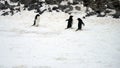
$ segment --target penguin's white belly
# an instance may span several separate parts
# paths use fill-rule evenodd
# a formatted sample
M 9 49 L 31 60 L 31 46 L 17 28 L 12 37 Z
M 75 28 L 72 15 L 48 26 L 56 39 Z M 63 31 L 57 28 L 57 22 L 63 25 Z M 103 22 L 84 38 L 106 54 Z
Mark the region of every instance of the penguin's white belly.
M 36 26 L 39 26 L 40 18 L 40 16 L 38 16 L 36 20 Z

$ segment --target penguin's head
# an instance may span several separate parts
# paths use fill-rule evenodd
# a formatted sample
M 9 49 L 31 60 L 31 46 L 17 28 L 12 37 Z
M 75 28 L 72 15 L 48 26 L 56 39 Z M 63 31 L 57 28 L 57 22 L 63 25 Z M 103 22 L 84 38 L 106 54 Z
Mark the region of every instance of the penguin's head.
M 70 18 L 74 17 L 72 16 L 71 14 Z
M 40 16 L 38 13 L 36 16 Z
M 81 20 L 79 17 L 77 20 Z

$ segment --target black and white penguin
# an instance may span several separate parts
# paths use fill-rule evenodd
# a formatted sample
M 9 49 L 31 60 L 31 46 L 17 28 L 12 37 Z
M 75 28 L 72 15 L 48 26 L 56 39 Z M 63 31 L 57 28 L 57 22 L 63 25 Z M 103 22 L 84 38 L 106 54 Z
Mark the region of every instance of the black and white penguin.
M 82 30 L 82 25 L 84 25 L 85 27 L 85 25 L 82 20 L 83 19 L 78 18 L 77 21 L 78 19 L 78 27 L 76 31 L 81 30 Z
M 40 16 L 39 14 L 36 14 L 34 21 L 34 24 L 31 26 L 39 26 Z
M 70 19 L 65 20 L 68 21 L 67 28 L 65 29 L 72 28 L 73 20 L 73 16 L 72 15 L 68 18 Z

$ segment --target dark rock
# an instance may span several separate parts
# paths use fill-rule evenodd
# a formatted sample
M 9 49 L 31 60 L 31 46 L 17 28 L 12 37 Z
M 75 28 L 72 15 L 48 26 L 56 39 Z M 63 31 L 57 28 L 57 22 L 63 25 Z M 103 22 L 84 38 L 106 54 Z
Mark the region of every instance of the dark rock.
M 81 10 L 81 7 L 77 6 L 75 6 L 75 9 L 79 11 Z
M 5 13 L 1 14 L 3 16 L 9 15 L 9 12 L 3 12 Z
M 18 2 L 20 0 L 9 0 L 12 2 Z
M 59 9 L 59 8 L 55 6 L 55 7 L 52 8 L 52 10 L 56 10 Z
M 6 9 L 8 8 L 4 5 L 6 4 L 0 3 L 0 10 Z

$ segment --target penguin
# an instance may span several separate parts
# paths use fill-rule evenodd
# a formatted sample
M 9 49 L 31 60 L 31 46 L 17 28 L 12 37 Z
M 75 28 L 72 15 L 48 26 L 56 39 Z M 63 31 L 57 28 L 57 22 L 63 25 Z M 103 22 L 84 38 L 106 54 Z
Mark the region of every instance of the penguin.
M 37 26 L 38 27 L 39 26 L 40 16 L 39 14 L 36 14 L 33 25 L 31 26 Z
M 65 29 L 72 28 L 73 20 L 73 16 L 72 15 L 68 18 L 70 19 L 65 20 L 68 21 L 67 28 Z
M 85 25 L 82 20 L 83 19 L 78 18 L 77 21 L 78 19 L 78 27 L 76 31 L 81 30 L 82 30 L 82 25 L 84 25 L 85 27 Z

